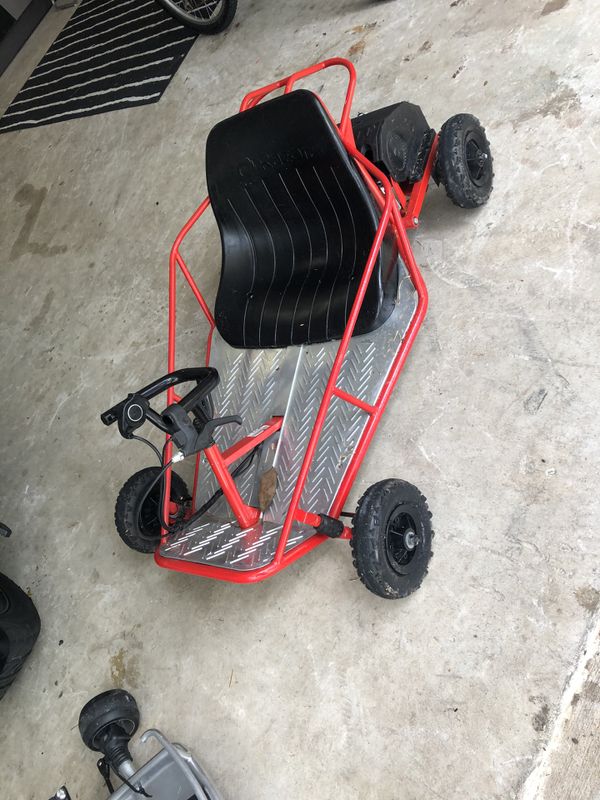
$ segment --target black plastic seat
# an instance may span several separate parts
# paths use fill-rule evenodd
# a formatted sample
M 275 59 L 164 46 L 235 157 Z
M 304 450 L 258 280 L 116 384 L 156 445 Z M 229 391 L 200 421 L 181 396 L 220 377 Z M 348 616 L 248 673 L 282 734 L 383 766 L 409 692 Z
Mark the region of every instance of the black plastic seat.
M 208 190 L 222 239 L 222 272 L 215 305 L 216 326 L 223 337 L 231 346 L 242 348 L 266 348 L 322 342 L 342 337 L 378 224 L 378 212 L 369 191 L 342 144 L 337 130 L 314 93 L 299 89 L 218 123 L 209 134 L 206 151 Z M 393 238 L 388 232 L 370 281 L 354 334 L 368 333 L 384 323 L 393 310 L 398 280 L 398 257 Z

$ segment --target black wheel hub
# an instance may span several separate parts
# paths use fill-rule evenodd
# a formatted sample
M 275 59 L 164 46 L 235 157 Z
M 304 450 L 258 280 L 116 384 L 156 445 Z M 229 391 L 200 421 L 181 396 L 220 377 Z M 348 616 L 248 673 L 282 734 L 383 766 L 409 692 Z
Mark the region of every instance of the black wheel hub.
M 156 486 L 150 493 L 141 507 L 139 516 L 140 526 L 144 534 L 149 537 L 158 538 L 160 534 L 161 525 L 159 519 L 160 487 Z
M 105 754 L 111 753 L 111 761 L 112 759 L 112 751 L 115 750 L 117 745 L 121 750 L 123 744 L 128 742 L 136 729 L 136 725 L 134 721 L 125 719 L 121 719 L 116 722 L 108 724 L 99 730 L 93 738 L 92 743 L 94 749 Z
M 391 514 L 386 527 L 386 552 L 390 566 L 399 574 L 405 574 L 409 571 L 421 545 L 421 538 L 416 518 L 410 513 L 410 509 L 406 506 L 399 506 Z
M 160 539 L 161 526 L 159 512 L 161 497 L 160 482 L 150 493 L 144 502 L 140 510 L 139 519 L 141 531 L 145 537 Z M 168 522 L 172 525 L 182 522 L 185 516 L 186 508 L 186 504 L 178 499 L 176 500 L 171 493 L 171 501 L 176 503 L 177 507 L 177 514 L 170 514 Z
M 478 135 L 473 131 L 468 133 L 465 139 L 465 157 L 471 180 L 477 186 L 482 186 L 486 179 L 486 174 L 489 164 L 489 156 L 483 143 Z

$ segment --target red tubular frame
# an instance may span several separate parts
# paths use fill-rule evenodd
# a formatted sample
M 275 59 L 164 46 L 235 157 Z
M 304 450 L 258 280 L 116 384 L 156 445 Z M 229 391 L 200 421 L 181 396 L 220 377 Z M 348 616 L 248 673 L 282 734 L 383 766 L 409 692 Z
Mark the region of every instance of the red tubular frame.
M 338 130 L 346 150 L 354 160 L 382 212 L 376 233 L 348 320 L 317 415 L 273 560 L 263 567 L 242 571 L 162 557 L 157 549 L 154 560 L 161 566 L 212 578 L 242 583 L 260 581 L 284 568 L 325 541 L 329 537 L 317 534 L 285 552 L 294 521 L 318 527 L 320 516 L 298 507 L 331 400 L 335 396 L 360 408 L 368 414 L 369 418 L 328 513 L 335 518 L 339 517 L 364 457 L 426 313 L 428 300 L 427 291 L 407 237 L 407 229 L 417 226 L 437 150 L 436 136 L 421 180 L 413 185 L 408 193 L 388 178 L 357 150 L 353 135 L 350 116 L 356 81 L 355 67 L 347 59 L 333 58 L 319 63 L 246 95 L 240 107 L 242 112 L 257 105 L 268 95 L 282 88 L 288 94 L 297 81 L 329 67 L 340 66 L 348 71 L 348 86 Z M 416 310 L 375 403 L 371 405 L 338 388 L 337 381 L 384 236 L 390 227 L 394 232 L 399 253 L 406 266 L 418 298 Z M 260 519 L 260 512 L 242 501 L 228 467 L 282 427 L 282 417 L 273 417 L 255 434 L 244 438 L 223 453 L 214 444 L 204 452 L 241 527 L 251 527 Z M 190 218 L 177 237 L 171 249 L 169 267 L 169 307 L 168 372 L 175 370 L 176 308 L 176 281 L 178 267 L 182 272 L 209 323 L 206 359 L 208 365 L 215 320 L 180 253 L 180 247 L 185 237 L 211 203 L 207 197 Z M 170 492 L 170 470 L 166 471 L 165 506 Z M 167 403 L 176 401 L 174 390 L 169 388 Z M 351 538 L 351 530 L 345 526 L 342 538 Z M 165 460 L 171 459 L 171 445 L 167 444 Z M 198 456 L 194 484 L 195 497 L 199 460 Z

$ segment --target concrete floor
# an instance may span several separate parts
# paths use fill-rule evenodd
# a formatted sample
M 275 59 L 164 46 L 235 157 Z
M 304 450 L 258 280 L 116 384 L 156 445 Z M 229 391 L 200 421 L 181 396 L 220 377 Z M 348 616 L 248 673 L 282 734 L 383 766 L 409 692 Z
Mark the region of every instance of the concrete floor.
M 591 765 L 598 756 L 598 731 L 588 731 L 587 755 L 560 792 L 555 784 L 578 747 L 569 714 L 576 701 L 599 703 L 592 667 L 600 610 L 598 466 L 598 320 L 599 52 L 600 6 L 593 0 L 450 0 L 286 2 L 242 0 L 235 26 L 224 36 L 197 41 L 159 104 L 0 136 L 2 351 L 2 517 L 16 533 L 0 545 L 2 569 L 31 590 L 44 622 L 39 644 L 20 678 L 1 704 L 2 797 L 40 800 L 66 781 L 75 799 L 103 797 L 94 758 L 83 750 L 76 727 L 79 708 L 94 693 L 117 684 L 135 692 L 144 722 L 191 746 L 229 798 L 360 798 L 364 800 L 475 800 L 599 798 Z M 474 213 L 457 209 L 433 186 L 413 242 L 430 290 L 430 313 L 356 485 L 353 501 L 372 481 L 399 476 L 416 483 L 430 499 L 437 533 L 435 558 L 423 589 L 406 601 L 386 603 L 369 594 L 355 578 L 347 543 L 330 543 L 263 585 L 240 587 L 167 572 L 122 546 L 111 521 L 119 484 L 148 460 L 143 447 L 125 442 L 99 423 L 99 411 L 166 367 L 167 252 L 177 230 L 204 193 L 204 141 L 212 125 L 235 110 L 243 91 L 330 55 L 351 55 L 359 69 L 357 112 L 405 98 L 421 104 L 432 126 L 463 110 L 477 114 L 487 126 L 495 157 L 496 187 L 488 206 Z M 5 108 L 69 16 L 51 11 L 0 83 L 0 109 Z M 213 223 L 190 249 L 190 261 L 213 292 L 220 260 Z M 189 295 L 181 318 L 182 362 L 199 363 L 202 330 Z

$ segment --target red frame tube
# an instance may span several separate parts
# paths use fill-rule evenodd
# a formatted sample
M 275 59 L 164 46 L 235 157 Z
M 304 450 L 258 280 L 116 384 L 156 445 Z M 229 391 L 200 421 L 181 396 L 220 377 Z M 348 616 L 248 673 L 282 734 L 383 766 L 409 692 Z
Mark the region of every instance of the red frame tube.
M 259 510 L 246 505 L 242 500 L 236 486 L 235 482 L 228 469 L 227 464 L 216 444 L 204 449 L 204 454 L 218 481 L 227 499 L 231 506 L 235 516 L 241 529 L 249 528 L 257 522 L 260 516 Z
M 281 429 L 283 422 L 283 417 L 272 417 L 260 430 L 254 434 L 249 435 L 240 440 L 222 454 L 224 462 L 228 466 L 248 453 L 279 430 Z
M 157 549 L 154 560 L 161 566 L 216 579 L 245 583 L 260 581 L 284 568 L 328 539 L 318 533 L 287 551 L 286 547 L 293 523 L 297 521 L 316 527 L 320 521 L 319 515 L 299 508 L 299 503 L 333 395 L 360 408 L 370 416 L 328 513 L 336 518 L 340 515 L 363 459 L 427 311 L 428 294 L 407 236 L 407 229 L 415 227 L 425 197 L 437 150 L 436 136 L 422 178 L 406 192 L 387 177 L 357 150 L 351 126 L 350 113 L 356 82 L 356 73 L 351 61 L 333 57 L 247 94 L 239 107 L 242 112 L 257 105 L 268 95 L 282 88 L 288 94 L 298 80 L 330 67 L 344 67 L 348 72 L 348 87 L 338 129 L 344 146 L 357 165 L 381 210 L 381 215 L 376 233 L 348 320 L 317 415 L 273 560 L 264 567 L 242 571 L 162 557 Z M 375 404 L 371 405 L 349 394 L 336 385 L 376 260 L 386 232 L 391 228 L 394 232 L 399 253 L 405 264 L 417 294 L 417 307 Z M 260 519 L 260 511 L 243 503 L 228 467 L 282 427 L 282 417 L 270 419 L 255 436 L 245 437 L 223 453 L 214 445 L 203 451 L 241 527 L 250 527 Z M 182 272 L 209 323 L 206 360 L 208 365 L 215 320 L 180 253 L 180 247 L 187 234 L 211 203 L 207 197 L 182 228 L 171 249 L 169 267 L 169 308 L 168 371 L 175 370 L 176 310 L 176 280 L 178 267 Z M 167 470 L 165 504 L 169 501 L 170 470 Z M 175 400 L 174 390 L 169 388 L 167 398 L 169 403 Z M 351 538 L 351 530 L 345 526 L 342 538 Z M 171 446 L 168 442 L 165 455 L 167 462 L 171 457 Z M 194 496 L 198 477 L 198 456 L 194 484 Z

